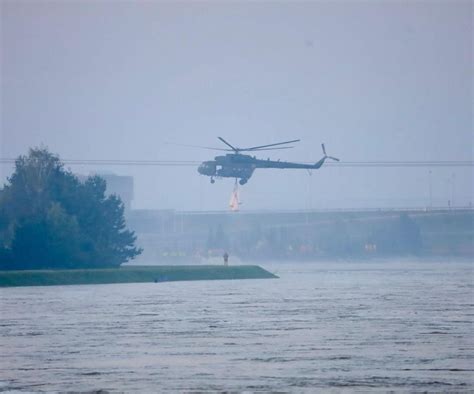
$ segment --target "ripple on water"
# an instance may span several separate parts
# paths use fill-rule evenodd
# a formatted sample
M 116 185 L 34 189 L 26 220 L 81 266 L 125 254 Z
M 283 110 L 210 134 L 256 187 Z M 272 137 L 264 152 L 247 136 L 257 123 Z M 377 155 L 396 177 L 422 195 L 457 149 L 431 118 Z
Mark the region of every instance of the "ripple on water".
M 331 263 L 331 270 L 324 263 L 277 265 L 280 280 L 210 281 L 179 283 L 73 286 L 0 289 L 0 391 L 208 391 L 291 391 L 306 392 L 328 388 L 368 391 L 388 390 L 469 392 L 474 389 L 472 326 L 474 321 L 473 293 L 471 264 L 451 263 L 447 265 L 405 262 L 385 264 Z

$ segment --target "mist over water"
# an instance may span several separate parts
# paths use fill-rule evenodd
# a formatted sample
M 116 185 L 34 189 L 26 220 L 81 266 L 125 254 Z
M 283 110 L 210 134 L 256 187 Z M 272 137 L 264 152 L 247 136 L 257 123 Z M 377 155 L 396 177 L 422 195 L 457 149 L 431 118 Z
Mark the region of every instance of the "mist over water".
M 473 1 L 315 1 L 311 2 L 35 1 L 0 1 L 0 195 L 15 170 L 13 160 L 33 147 L 47 147 L 76 175 L 99 174 L 107 179 L 108 192 L 117 192 L 125 202 L 127 228 L 135 231 L 144 253 L 133 264 L 190 264 L 231 254 L 231 264 L 256 259 L 280 279 L 7 288 L 0 288 L 0 392 L 110 391 L 115 392 L 281 391 L 288 392 L 341 391 L 399 391 L 474 392 L 473 161 Z M 330 154 L 342 160 L 317 171 L 258 169 L 239 191 L 240 213 L 228 212 L 235 179 L 219 179 L 215 184 L 196 171 L 201 162 L 212 161 L 226 146 L 217 136 L 240 148 L 300 139 L 291 150 L 248 151 L 259 158 L 313 164 L 322 158 L 321 142 Z M 53 200 L 55 210 L 44 207 L 63 227 L 51 226 L 65 247 L 94 238 L 100 251 L 107 242 L 89 236 L 94 225 L 76 228 L 77 214 Z M 438 262 L 386 261 L 266 264 L 270 260 L 365 258 L 396 255 L 463 256 L 471 262 L 454 262 L 446 257 Z M 0 253 L 17 242 L 16 231 L 24 216 L 18 215 L 0 225 Z M 38 229 L 18 250 L 45 246 Z M 34 251 L 27 264 L 44 263 Z M 21 205 L 22 193 L 10 200 Z
M 0 364 L 0 391 L 19 390 L 33 391 L 100 390 L 123 391 L 252 390 L 277 390 L 312 392 L 316 389 L 402 390 L 469 391 L 474 388 L 474 347 L 472 333 L 474 319 L 472 263 L 391 261 L 358 263 L 348 262 L 262 265 L 281 277 L 275 280 L 214 281 L 137 284 L 37 287 L 0 289 L 0 342 L 2 358 Z

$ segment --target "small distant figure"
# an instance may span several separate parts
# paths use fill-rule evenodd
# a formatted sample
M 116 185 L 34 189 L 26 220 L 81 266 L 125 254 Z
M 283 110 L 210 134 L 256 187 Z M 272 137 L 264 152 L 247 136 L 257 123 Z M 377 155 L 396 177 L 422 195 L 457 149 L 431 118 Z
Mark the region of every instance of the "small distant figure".
M 224 261 L 224 265 L 227 266 L 228 266 L 228 263 L 229 255 L 226 251 L 223 256 Z

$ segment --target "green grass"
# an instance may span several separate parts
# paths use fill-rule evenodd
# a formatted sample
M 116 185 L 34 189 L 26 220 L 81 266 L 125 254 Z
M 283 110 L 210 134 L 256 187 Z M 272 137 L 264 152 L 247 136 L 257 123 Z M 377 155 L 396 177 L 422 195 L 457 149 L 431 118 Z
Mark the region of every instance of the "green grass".
M 239 279 L 253 279 L 276 278 L 276 276 L 258 266 L 252 265 L 233 266 L 201 265 L 184 265 L 180 266 L 128 266 L 110 269 L 51 270 L 0 271 L 0 287 L 25 286 L 75 285 L 86 284 L 133 283 L 175 281 L 210 280 Z

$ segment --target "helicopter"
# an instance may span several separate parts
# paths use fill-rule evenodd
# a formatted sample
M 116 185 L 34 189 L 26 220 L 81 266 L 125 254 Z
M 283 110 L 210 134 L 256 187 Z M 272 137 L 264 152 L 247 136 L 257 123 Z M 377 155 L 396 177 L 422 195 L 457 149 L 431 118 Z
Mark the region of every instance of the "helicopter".
M 245 148 L 239 148 L 232 145 L 221 137 L 217 138 L 229 148 L 208 148 L 210 149 L 234 152 L 221 156 L 216 156 L 214 160 L 202 162 L 198 168 L 198 172 L 202 175 L 209 176 L 211 184 L 215 183 L 215 178 L 232 178 L 239 179 L 239 184 L 242 185 L 246 184 L 252 175 L 255 169 L 260 168 L 293 169 L 319 169 L 324 163 L 327 158 L 336 161 L 340 159 L 327 155 L 324 144 L 322 144 L 323 156 L 319 161 L 314 164 L 303 164 L 291 162 L 258 159 L 254 156 L 240 153 L 243 152 L 254 152 L 270 150 L 285 149 L 293 148 L 293 146 L 281 146 L 301 141 L 299 139 Z

